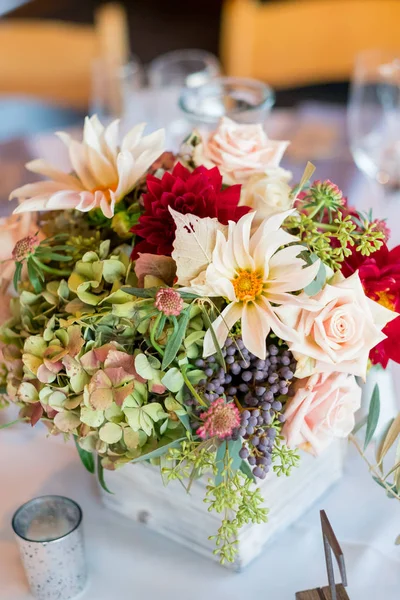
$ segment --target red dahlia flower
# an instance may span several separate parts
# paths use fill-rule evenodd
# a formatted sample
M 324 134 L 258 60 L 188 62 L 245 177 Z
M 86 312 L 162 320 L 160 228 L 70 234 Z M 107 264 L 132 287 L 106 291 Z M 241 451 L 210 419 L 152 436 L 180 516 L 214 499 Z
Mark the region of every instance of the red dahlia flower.
M 380 249 L 369 256 L 361 256 L 360 252 L 354 251 L 351 256 L 347 258 L 343 265 L 342 270 L 343 275 L 347 277 L 358 269 L 360 278 L 367 296 L 390 309 L 400 312 L 400 245 L 389 251 L 385 243 Z M 373 364 L 381 364 L 385 369 L 390 358 L 400 364 L 400 316 L 386 325 L 382 332 L 388 337 L 370 351 L 370 358 Z
M 143 194 L 144 208 L 144 213 L 140 218 L 138 224 L 132 228 L 132 232 L 143 239 L 134 246 L 131 259 L 136 259 L 139 253 L 149 253 L 169 256 L 172 252 L 176 229 L 174 221 L 169 211 L 169 207 L 183 214 L 190 213 L 200 217 L 208 217 L 217 218 L 222 224 L 227 224 L 229 220 L 236 221 L 250 210 L 249 207 L 238 207 L 241 185 L 234 185 L 222 190 L 222 177 L 217 167 L 209 170 L 202 166 L 191 172 L 178 162 L 172 172 L 166 172 L 161 179 L 149 174 L 147 180 L 148 193 Z

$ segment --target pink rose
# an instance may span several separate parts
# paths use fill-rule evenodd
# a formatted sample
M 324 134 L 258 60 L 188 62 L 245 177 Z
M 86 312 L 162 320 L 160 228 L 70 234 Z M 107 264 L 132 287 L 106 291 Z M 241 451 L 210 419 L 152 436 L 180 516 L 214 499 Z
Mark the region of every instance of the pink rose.
M 316 455 L 320 454 L 331 442 L 335 437 L 344 438 L 348 436 L 354 427 L 355 423 L 354 414 L 360 407 L 361 401 L 361 389 L 353 376 L 342 373 L 320 373 L 303 380 L 298 380 L 295 384 L 295 395 L 288 403 L 285 413 L 286 420 L 282 433 L 289 447 L 300 447 Z
M 370 350 L 386 337 L 381 331 L 387 323 L 398 316 L 397 314 L 366 297 L 357 272 L 345 280 L 339 272 L 335 276 L 331 285 L 327 284 L 313 299 L 317 302 L 315 307 L 304 309 L 291 303 L 290 301 L 275 309 L 281 320 L 296 331 L 297 339 L 289 347 L 298 362 L 296 376 L 300 378 L 316 373 L 338 371 L 352 374 L 365 378 Z M 303 298 L 310 298 L 304 293 L 295 298 L 298 305 Z
M 220 122 L 218 128 L 208 136 L 204 136 L 202 143 L 196 146 L 193 158 L 196 165 L 202 164 L 209 168 L 216 165 L 223 176 L 224 183 L 231 185 L 238 183 L 244 183 L 254 174 L 264 174 L 272 170 L 278 169 L 280 161 L 289 143 L 285 141 L 273 141 L 268 138 L 261 124 L 253 125 L 239 124 L 224 116 Z

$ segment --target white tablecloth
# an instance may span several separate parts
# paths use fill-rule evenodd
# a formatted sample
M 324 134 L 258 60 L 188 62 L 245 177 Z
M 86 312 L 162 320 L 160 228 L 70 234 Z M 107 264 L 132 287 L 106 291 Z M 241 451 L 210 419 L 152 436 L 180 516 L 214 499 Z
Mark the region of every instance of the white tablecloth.
M 344 551 L 349 581 L 349 595 L 352 600 L 397 600 L 400 596 L 400 547 L 394 546 L 394 540 L 400 532 L 400 508 L 397 501 L 387 499 L 383 491 L 371 479 L 360 457 L 351 448 L 344 478 L 326 494 L 304 517 L 266 548 L 262 556 L 243 573 L 234 574 L 133 523 L 102 508 L 94 479 L 81 467 L 74 446 L 64 444 L 61 439 L 47 440 L 44 428 L 19 425 L 0 431 L 0 600 L 26 600 L 30 597 L 10 525 L 12 514 L 19 505 L 32 497 L 48 493 L 68 495 L 78 501 L 83 508 L 90 576 L 90 581 L 82 600 L 133 600 L 145 598 L 152 600 L 202 600 L 206 598 L 222 600 L 237 600 L 244 597 L 274 600 L 293 600 L 296 591 L 312 588 L 327 583 L 319 519 L 319 509 L 325 508 Z M 344 149 L 343 113 L 321 111 L 319 118 L 324 122 L 330 122 L 340 134 L 330 158 L 317 162 L 317 178 L 329 177 L 351 193 L 351 197 L 363 210 L 374 204 L 390 219 L 396 242 L 400 243 L 399 204 L 386 205 L 362 178 L 354 178 L 354 170 L 348 151 Z M 282 111 L 270 121 L 271 131 L 290 137 L 294 127 L 301 140 L 301 126 L 293 114 Z M 55 159 L 47 135 L 23 142 L 24 160 L 37 155 Z M 304 163 L 297 151 L 286 165 L 299 173 Z M 298 114 L 308 123 L 310 114 L 319 116 L 315 107 Z M 0 423 L 12 420 L 12 408 L 0 414 Z M 0 154 L 12 160 L 9 145 Z

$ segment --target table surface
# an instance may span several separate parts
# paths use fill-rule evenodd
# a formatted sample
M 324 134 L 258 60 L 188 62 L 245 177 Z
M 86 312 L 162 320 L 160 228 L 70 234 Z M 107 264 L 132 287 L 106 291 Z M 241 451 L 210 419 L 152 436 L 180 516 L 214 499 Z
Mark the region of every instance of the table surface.
M 26 600 L 30 597 L 10 525 L 12 514 L 18 506 L 32 497 L 49 493 L 66 495 L 75 499 L 83 508 L 90 579 L 82 600 L 130 600 L 144 596 L 150 599 L 179 600 L 213 598 L 234 600 L 245 597 L 275 600 L 292 600 L 296 592 L 327 584 L 318 510 L 326 510 L 344 552 L 349 582 L 348 593 L 351 600 L 398 600 L 400 587 L 400 548 L 393 543 L 400 530 L 400 510 L 397 502 L 388 500 L 382 490 L 372 480 L 360 457 L 350 448 L 344 478 L 329 491 L 296 523 L 265 549 L 261 557 L 240 574 L 232 573 L 133 522 L 126 522 L 122 517 L 107 510 L 102 506 L 95 481 L 81 466 L 74 447 L 56 438 L 48 441 L 44 428 L 40 425 L 34 428 L 22 424 L 0 431 L 0 600 Z M 387 203 L 362 176 L 357 175 L 346 145 L 344 111 L 309 104 L 296 111 L 276 111 L 268 123 L 270 135 L 295 140 L 284 164 L 298 177 L 307 158 L 317 165 L 317 179 L 330 178 L 347 191 L 353 203 L 364 210 L 374 206 L 378 214 L 388 217 L 395 243 L 400 243 L 400 202 Z M 16 140 L 0 146 L 0 199 L 4 200 L 12 188 L 27 180 L 21 164 L 37 156 L 53 160 L 56 154 L 60 165 L 65 160 L 58 145 L 56 151 L 50 137 L 46 135 L 24 140 Z M 15 418 L 15 406 L 0 413 L 0 424 Z M 3 201 L 1 207 L 3 214 L 10 211 Z M 397 368 L 395 384 L 400 384 Z

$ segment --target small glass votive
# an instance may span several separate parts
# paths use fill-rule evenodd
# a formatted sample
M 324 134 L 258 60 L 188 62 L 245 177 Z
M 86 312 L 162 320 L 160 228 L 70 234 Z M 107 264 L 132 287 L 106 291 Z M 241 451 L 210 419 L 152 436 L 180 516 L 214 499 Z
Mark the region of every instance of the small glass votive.
M 208 127 L 214 127 L 222 116 L 226 116 L 240 123 L 253 124 L 264 123 L 275 101 L 275 95 L 271 87 L 260 81 L 246 78 L 228 77 L 218 77 L 196 88 L 188 87 L 182 91 L 179 102 L 180 107 L 190 121 L 196 125 Z
M 68 600 L 73 598 L 84 589 L 87 578 L 82 529 L 82 511 L 78 504 L 72 500 L 62 496 L 50 495 L 32 499 L 20 507 L 15 513 L 12 520 L 12 526 L 18 543 L 23 564 L 32 594 L 39 600 Z

